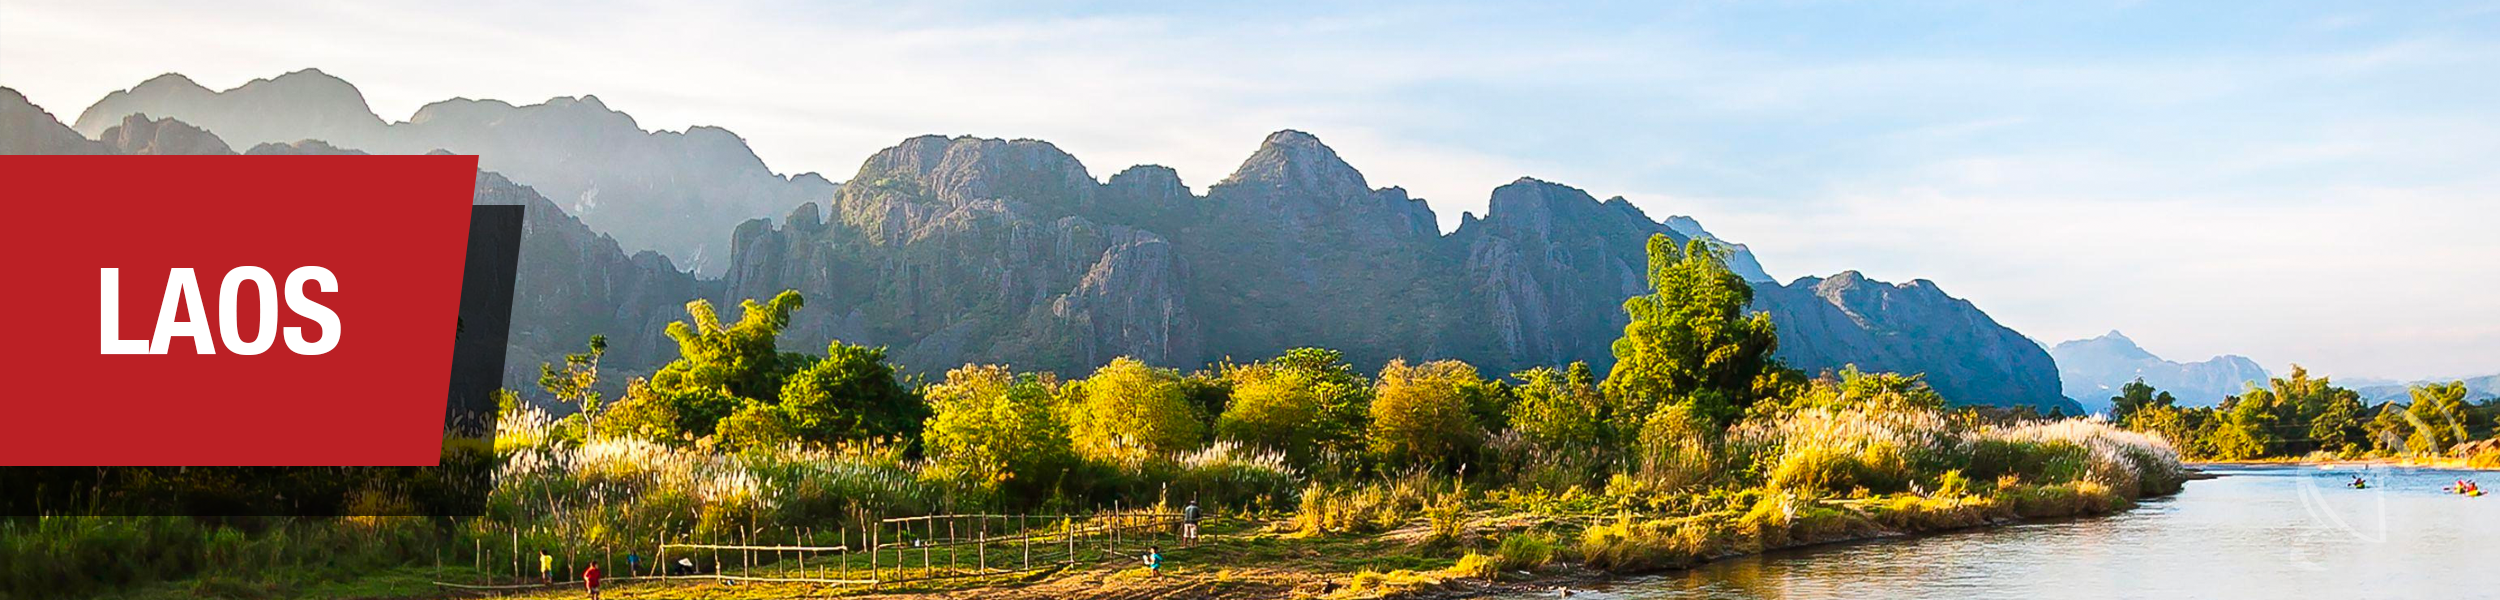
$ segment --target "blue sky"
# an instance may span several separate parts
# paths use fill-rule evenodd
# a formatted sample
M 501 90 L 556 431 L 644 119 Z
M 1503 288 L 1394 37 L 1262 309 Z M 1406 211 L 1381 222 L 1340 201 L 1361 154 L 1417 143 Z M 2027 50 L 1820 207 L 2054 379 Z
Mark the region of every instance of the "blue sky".
M 867 155 L 912 134 L 936 133 L 1048 139 L 1079 156 L 1099 178 L 1136 163 L 1169 164 L 1202 191 L 1276 128 L 1314 132 L 1381 186 L 1400 185 L 1431 201 L 1448 228 L 1499 184 L 1525 174 L 1629 198 L 1655 215 L 1691 214 L 1723 236 L 1750 244 L 1776 277 L 1858 270 L 1887 281 L 1928 278 L 2047 343 L 2119 329 L 2171 359 L 2244 353 L 2279 372 L 2294 361 L 2331 374 L 2405 378 L 2500 373 L 2500 42 L 2500 3 L 1739 3 L 1543 5 L 1247 2 L 1196 8 L 1136 4 L 364 3 L 248 2 L 208 5 L 0 0 L 0 80 L 67 119 L 105 93 L 172 70 L 219 88 L 308 66 L 357 82 L 384 118 L 403 119 L 423 103 L 458 95 L 525 102 L 591 93 L 655 129 L 718 124 L 744 135 L 773 169 L 845 177 Z

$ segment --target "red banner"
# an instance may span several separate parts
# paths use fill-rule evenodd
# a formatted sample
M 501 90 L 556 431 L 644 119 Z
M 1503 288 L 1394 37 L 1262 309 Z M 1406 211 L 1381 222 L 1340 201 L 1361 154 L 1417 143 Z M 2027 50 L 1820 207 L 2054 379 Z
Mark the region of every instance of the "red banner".
M 0 185 L 8 212 L 0 247 L 17 266 L 0 306 L 9 318 L 8 382 L 0 390 L 0 466 L 432 466 L 440 452 L 476 160 L 474 156 L 0 156 Z

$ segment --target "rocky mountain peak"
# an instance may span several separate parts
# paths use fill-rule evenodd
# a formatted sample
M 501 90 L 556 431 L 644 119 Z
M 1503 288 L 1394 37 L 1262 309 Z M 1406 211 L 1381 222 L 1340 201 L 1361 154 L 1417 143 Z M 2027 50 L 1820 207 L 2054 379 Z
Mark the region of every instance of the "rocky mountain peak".
M 1343 198 L 1367 194 L 1371 190 L 1363 175 L 1315 136 L 1296 130 L 1283 130 L 1269 135 L 1252 155 L 1217 186 L 1255 186 L 1276 188 L 1286 192 Z
M 122 123 L 106 130 L 100 141 L 114 148 L 117 153 L 127 155 L 231 155 L 235 152 L 218 137 L 204 130 L 171 118 L 151 119 L 146 114 L 133 114 L 125 117 Z
M 1116 174 L 1108 182 L 1108 186 L 1117 192 L 1142 197 L 1185 197 L 1191 194 L 1174 169 L 1160 165 L 1135 165 Z
M 60 124 L 53 115 L 28 101 L 23 95 L 13 89 L 0 86 L 0 154 L 53 155 L 87 155 L 110 153 L 109 148 L 86 138 L 69 128 Z
M 966 136 L 951 138 L 929 135 L 911 138 L 898 145 L 876 153 L 867 160 L 852 181 L 862 184 L 863 192 L 899 200 L 956 203 L 995 199 L 1072 210 L 1086 203 L 1097 185 L 1081 162 L 1048 142 L 1028 139 L 1009 140 Z

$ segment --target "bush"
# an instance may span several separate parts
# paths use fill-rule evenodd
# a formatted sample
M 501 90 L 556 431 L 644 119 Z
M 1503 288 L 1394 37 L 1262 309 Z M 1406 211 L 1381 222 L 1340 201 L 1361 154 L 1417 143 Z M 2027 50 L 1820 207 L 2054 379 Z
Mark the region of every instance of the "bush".
M 1487 580 L 1494 580 L 1499 577 L 1501 570 L 1495 558 L 1475 552 L 1469 552 L 1460 558 L 1449 570 L 1453 575 Z
M 1496 568 L 1505 571 L 1523 570 L 1531 571 L 1543 568 L 1554 558 L 1557 542 L 1551 535 L 1529 533 L 1515 533 L 1502 537 L 1494 554 Z
M 1619 516 L 1612 522 L 1593 525 L 1583 531 L 1579 549 L 1583 561 L 1592 567 L 1611 572 L 1635 572 L 1689 566 L 1708 554 L 1713 537 L 1710 528 L 1695 520 L 1635 520 L 1627 514 Z

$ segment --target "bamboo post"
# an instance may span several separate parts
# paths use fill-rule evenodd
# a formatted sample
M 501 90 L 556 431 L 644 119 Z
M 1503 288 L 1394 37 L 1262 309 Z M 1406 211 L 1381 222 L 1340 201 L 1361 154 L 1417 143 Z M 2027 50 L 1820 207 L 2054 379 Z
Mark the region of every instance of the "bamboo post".
M 950 516 L 947 520 L 949 525 L 948 530 L 947 546 L 949 550 L 950 564 L 950 571 L 959 571 L 959 547 L 957 543 L 959 538 L 957 528 L 958 519 Z
M 986 528 L 988 516 L 978 517 L 976 538 L 977 542 L 976 557 L 977 564 L 976 572 L 987 572 L 986 557 Z
M 1072 517 L 1063 517 L 1063 536 L 1067 549 L 1067 561 L 1071 563 L 1075 562 L 1076 551 Z
M 879 565 L 878 558 L 882 551 L 881 542 L 882 524 L 874 521 L 867 521 L 865 524 L 871 527 L 868 546 L 870 550 L 871 573 L 869 578 L 873 581 L 882 581 L 883 573 Z
M 522 570 L 520 555 L 520 550 L 518 546 L 518 527 L 517 525 L 511 530 L 512 538 L 512 556 L 516 579 L 524 579 L 525 575 Z
M 1018 515 L 1019 533 L 1022 540 L 1022 568 L 1028 571 L 1031 567 L 1031 540 L 1033 533 L 1029 526 L 1029 517 L 1024 515 Z
M 655 563 L 659 568 L 659 578 L 665 581 L 669 576 L 669 564 L 666 558 L 666 550 L 665 533 L 656 534 Z
M 933 542 L 935 538 L 934 518 L 923 518 L 924 532 L 921 543 L 923 550 L 923 576 L 934 576 L 933 561 Z

